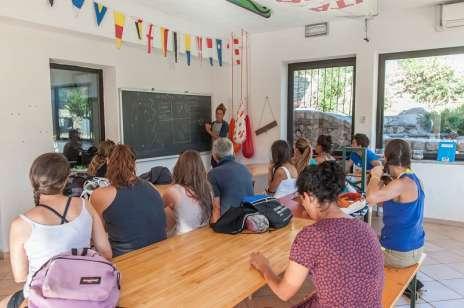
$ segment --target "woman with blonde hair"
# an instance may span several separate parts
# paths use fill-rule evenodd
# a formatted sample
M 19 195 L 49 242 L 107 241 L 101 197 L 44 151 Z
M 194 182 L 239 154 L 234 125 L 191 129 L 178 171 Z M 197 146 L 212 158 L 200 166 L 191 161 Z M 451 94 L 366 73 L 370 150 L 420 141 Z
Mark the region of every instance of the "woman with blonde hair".
M 312 149 L 311 144 L 309 140 L 303 137 L 299 137 L 295 143 L 294 148 L 294 152 L 293 163 L 297 169 L 299 175 L 302 171 L 303 171 L 305 167 L 309 165 L 312 158 Z
M 159 193 L 152 184 L 137 177 L 135 169 L 135 154 L 128 145 L 116 145 L 108 161 L 107 177 L 111 185 L 94 191 L 91 196 L 91 201 L 98 213 L 102 216 L 105 223 L 114 256 L 118 256 L 160 241 L 166 239 L 166 220 L 163 203 Z
M 186 233 L 203 226 L 208 225 L 212 210 L 212 190 L 207 178 L 207 173 L 199 153 L 193 150 L 183 152 L 179 158 L 173 170 L 173 179 L 174 185 L 167 190 L 163 196 L 167 219 L 168 235 L 176 235 Z
M 107 161 L 116 145 L 112 140 L 106 140 L 101 142 L 98 148 L 97 154 L 93 158 L 91 162 L 88 167 L 88 174 L 92 176 L 101 177 L 106 177 L 107 167 Z

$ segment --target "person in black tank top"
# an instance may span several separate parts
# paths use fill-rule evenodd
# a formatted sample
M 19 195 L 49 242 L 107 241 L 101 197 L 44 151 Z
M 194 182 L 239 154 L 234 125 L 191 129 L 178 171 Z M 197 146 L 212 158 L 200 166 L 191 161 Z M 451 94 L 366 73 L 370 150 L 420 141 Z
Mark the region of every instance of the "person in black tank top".
M 119 187 L 114 200 L 103 213 L 103 217 L 106 224 L 110 242 L 115 257 L 123 254 L 149 245 L 166 239 L 166 221 L 163 202 L 159 193 L 147 182 L 138 178 L 133 185 Z
M 123 145 L 117 145 L 113 151 L 108 161 L 107 177 L 112 186 L 98 189 L 92 194 L 91 201 L 104 220 L 113 252 L 113 256 L 118 256 L 134 250 L 139 249 L 160 241 L 166 239 L 166 218 L 162 199 L 158 191 L 148 182 L 138 178 L 135 174 L 135 156 L 130 147 Z

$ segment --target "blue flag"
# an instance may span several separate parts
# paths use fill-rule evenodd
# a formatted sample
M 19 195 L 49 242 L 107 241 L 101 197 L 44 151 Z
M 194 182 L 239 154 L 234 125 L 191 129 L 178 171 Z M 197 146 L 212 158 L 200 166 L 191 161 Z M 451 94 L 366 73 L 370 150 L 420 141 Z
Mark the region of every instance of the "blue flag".
M 82 8 L 85 1 L 86 0 L 72 0 L 72 2 L 73 6 L 77 8 L 77 9 L 81 9 Z
M 219 66 L 222 66 L 222 40 L 220 39 L 216 39 L 216 44 L 218 59 Z
M 94 1 L 94 5 L 96 17 L 97 24 L 99 27 L 104 18 L 107 12 L 107 7 L 102 4 L 95 2 Z

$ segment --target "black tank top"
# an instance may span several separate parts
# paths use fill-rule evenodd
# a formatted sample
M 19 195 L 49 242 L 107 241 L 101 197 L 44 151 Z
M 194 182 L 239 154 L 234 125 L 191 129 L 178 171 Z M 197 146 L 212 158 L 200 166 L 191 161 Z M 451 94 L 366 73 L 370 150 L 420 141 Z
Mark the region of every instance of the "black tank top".
M 111 245 L 114 257 L 149 245 L 160 241 L 166 239 L 166 220 L 163 202 L 160 195 L 148 182 L 138 179 L 134 185 L 118 188 L 116 196 L 114 200 L 107 209 L 103 212 L 103 216 L 109 236 L 109 240 Z

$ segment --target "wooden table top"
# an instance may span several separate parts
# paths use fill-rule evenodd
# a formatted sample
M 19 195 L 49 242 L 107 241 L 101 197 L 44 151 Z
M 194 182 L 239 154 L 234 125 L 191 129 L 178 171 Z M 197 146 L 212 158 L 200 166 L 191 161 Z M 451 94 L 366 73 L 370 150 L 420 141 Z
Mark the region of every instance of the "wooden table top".
M 262 176 L 267 176 L 269 171 L 269 164 L 263 163 L 259 163 L 255 164 L 247 164 L 246 166 L 250 171 L 253 177 Z
M 294 218 L 287 227 L 272 232 L 261 234 L 248 234 L 228 235 L 216 233 L 208 227 L 202 228 L 118 257 L 113 260 L 116 266 L 121 273 L 121 296 L 119 306 L 127 307 L 233 307 L 262 287 L 266 283 L 259 273 L 251 268 L 249 264 L 250 252 L 259 251 L 270 259 L 270 264 L 276 272 L 281 273 L 286 269 L 291 245 L 297 233 L 305 226 L 314 223 L 309 220 Z

